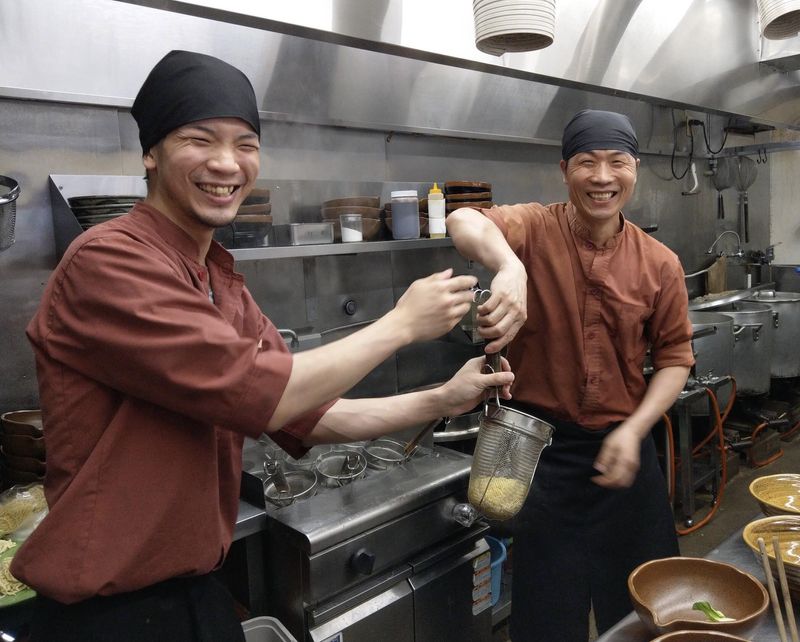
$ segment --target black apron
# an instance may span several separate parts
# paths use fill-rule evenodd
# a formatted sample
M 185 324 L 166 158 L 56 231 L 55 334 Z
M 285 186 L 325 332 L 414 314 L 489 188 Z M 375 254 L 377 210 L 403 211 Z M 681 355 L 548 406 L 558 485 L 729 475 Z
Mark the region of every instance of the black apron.
M 67 605 L 38 595 L 31 623 L 30 642 L 245 642 L 244 633 L 235 611 L 233 598 L 225 587 L 210 574 L 196 577 L 171 579 L 136 591 L 109 596 L 97 596 L 78 603 Z
M 535 408 L 514 404 L 522 410 L 552 423 L 555 428 L 552 445 L 543 449 L 528 499 L 514 522 L 512 606 L 510 633 L 512 642 L 587 642 L 589 631 L 589 614 L 592 607 L 599 634 L 609 629 L 632 610 L 627 587 L 628 574 L 640 564 L 653 559 L 680 555 L 665 479 L 659 467 L 653 437 L 649 435 L 642 441 L 640 470 L 632 486 L 624 489 L 604 489 L 589 479 L 598 474 L 593 465 L 604 438 L 616 425 L 604 430 L 589 430 L 573 423 L 554 420 Z

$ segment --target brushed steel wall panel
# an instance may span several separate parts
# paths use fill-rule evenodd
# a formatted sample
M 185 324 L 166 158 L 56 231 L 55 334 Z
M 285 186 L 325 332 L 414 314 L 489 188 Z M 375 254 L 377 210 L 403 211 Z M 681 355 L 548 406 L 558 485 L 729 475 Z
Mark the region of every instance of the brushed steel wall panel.
M 450 23 L 462 26 L 440 38 L 440 46 L 455 45 L 466 18 L 472 19 L 469 4 L 402 2 L 402 29 L 386 22 L 379 37 L 401 39 L 397 42 L 351 38 L 345 25 L 351 14 L 330 24 L 350 46 L 336 45 L 337 32 L 302 30 L 310 38 L 291 35 L 293 24 L 238 17 L 239 22 L 283 29 L 284 34 L 108 0 L 82 0 L 80 13 L 71 4 L 54 0 L 6 0 L 0 7 L 0 23 L 9 26 L 0 42 L 0 94 L 128 107 L 150 67 L 171 48 L 187 48 L 222 57 L 243 69 L 252 80 L 265 119 L 388 130 L 534 141 L 557 141 L 569 114 L 590 104 L 628 113 L 640 127 L 650 119 L 649 106 L 640 100 L 793 122 L 798 80 L 793 74 L 763 72 L 757 65 L 757 44 L 746 30 L 754 9 L 742 0 L 709 0 L 666 4 L 657 0 L 624 3 L 599 0 L 578 0 L 559 4 L 558 35 L 555 47 L 533 54 L 509 54 L 501 60 L 459 49 L 446 57 L 425 51 L 417 34 L 447 6 L 452 8 Z M 293 2 L 299 20 L 326 3 Z M 641 31 L 649 20 L 663 15 L 653 39 Z M 621 33 L 610 27 L 609 16 L 626 20 L 631 28 Z M 718 23 L 728 30 L 711 45 L 697 34 L 719 34 Z M 149 4 L 180 10 L 191 5 L 161 0 Z M 59 51 L 58 63 L 40 53 L 44 51 Z M 385 20 L 397 20 L 397 11 L 385 11 Z M 372 2 L 353 2 L 366 10 Z M 264 11 L 284 3 L 265 3 Z M 664 34 L 664 24 L 674 29 Z

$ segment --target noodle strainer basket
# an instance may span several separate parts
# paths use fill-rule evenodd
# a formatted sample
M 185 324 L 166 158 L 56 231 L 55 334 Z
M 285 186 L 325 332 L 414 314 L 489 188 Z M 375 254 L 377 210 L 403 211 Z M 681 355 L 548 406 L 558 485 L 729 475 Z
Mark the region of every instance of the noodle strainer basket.
M 552 425 L 529 414 L 500 405 L 499 391 L 495 389 L 494 400 L 487 396 L 480 420 L 480 426 L 474 452 L 468 491 L 469 502 L 486 517 L 496 520 L 507 520 L 517 514 L 526 500 L 541 453 L 551 442 L 554 429 Z M 495 372 L 499 367 L 499 354 L 495 363 L 486 366 Z
M 20 189 L 17 181 L 9 177 L 0 175 L 0 251 L 7 249 L 14 243 L 15 239 L 16 201 L 20 194 Z

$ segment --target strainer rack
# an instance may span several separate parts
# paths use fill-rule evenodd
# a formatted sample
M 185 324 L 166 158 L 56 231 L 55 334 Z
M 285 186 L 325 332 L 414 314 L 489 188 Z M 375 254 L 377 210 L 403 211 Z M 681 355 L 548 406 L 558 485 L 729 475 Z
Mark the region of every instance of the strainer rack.
M 0 175 L 0 251 L 7 249 L 14 243 L 15 239 L 16 205 L 16 201 L 20 193 L 19 185 L 16 180 L 9 177 Z

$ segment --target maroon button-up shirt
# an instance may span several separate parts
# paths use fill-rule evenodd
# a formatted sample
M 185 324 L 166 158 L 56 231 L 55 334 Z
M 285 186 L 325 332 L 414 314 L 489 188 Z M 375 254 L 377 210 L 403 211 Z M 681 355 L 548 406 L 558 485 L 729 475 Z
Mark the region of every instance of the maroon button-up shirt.
M 514 252 L 524 264 L 528 273 L 527 320 L 509 347 L 508 357 L 516 378 L 511 392 L 516 399 L 536 406 L 561 419 L 598 429 L 626 419 L 638 406 L 647 390 L 642 368 L 649 345 L 654 368 L 673 366 L 692 366 L 694 362 L 690 344 L 692 329 L 688 316 L 688 298 L 681 263 L 672 251 L 620 216 L 621 230 L 602 247 L 596 247 L 571 204 L 559 203 L 546 206 L 532 203 L 484 209 L 483 213 L 499 227 Z
M 205 265 L 197 263 L 197 243 L 155 209 L 140 203 L 127 215 L 88 230 L 74 241 L 49 280 L 39 310 L 26 329 L 35 353 L 47 452 L 46 496 L 51 511 L 15 556 L 12 568 L 15 576 L 46 596 L 68 603 L 94 596 L 134 590 L 172 577 L 208 573 L 220 564 L 231 543 L 238 506 L 243 436 L 258 437 L 264 430 L 287 384 L 293 359 L 272 323 L 263 315 L 233 267 L 233 257 L 218 244 L 212 244 Z M 273 435 L 295 457 L 303 452 L 301 441 L 331 404 L 326 404 Z

